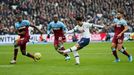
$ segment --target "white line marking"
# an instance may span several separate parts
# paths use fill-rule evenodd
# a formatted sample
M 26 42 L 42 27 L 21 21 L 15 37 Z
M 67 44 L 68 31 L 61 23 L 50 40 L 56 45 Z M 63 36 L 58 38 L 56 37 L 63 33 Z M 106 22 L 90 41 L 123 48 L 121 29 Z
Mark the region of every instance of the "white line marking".
M 5 68 L 15 67 L 13 66 L 15 65 L 0 65 L 0 67 Z
M 90 52 L 86 53 L 82 53 L 78 52 L 81 54 L 99 54 L 97 55 L 104 54 L 113 54 L 109 52 L 107 53 L 96 53 Z M 0 52 L 0 54 L 13 54 L 13 52 Z M 51 54 L 57 54 L 55 53 L 48 53 Z

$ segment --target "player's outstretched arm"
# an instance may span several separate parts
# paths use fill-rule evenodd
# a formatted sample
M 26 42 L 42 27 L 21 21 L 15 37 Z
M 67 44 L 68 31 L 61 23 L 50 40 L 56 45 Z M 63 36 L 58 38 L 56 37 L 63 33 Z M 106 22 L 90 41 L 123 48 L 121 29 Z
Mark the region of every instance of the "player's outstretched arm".
M 29 25 L 39 31 L 42 36 L 43 32 L 40 30 L 34 25 Z
M 115 24 L 112 24 L 108 26 L 104 26 L 104 28 L 108 30 L 109 29 L 115 26 Z
M 76 30 L 73 29 L 65 32 L 67 33 L 65 34 L 70 34 L 74 32 Z
M 77 32 L 78 29 L 77 28 L 79 27 L 75 26 L 72 30 L 66 31 L 66 34 L 70 34 L 76 32 Z
M 24 35 L 26 33 L 24 29 L 25 29 L 25 27 L 21 27 L 17 29 L 16 28 L 16 32 L 19 34 L 17 35 Z
M 105 26 L 98 25 L 96 24 L 92 24 L 93 27 L 104 28 Z

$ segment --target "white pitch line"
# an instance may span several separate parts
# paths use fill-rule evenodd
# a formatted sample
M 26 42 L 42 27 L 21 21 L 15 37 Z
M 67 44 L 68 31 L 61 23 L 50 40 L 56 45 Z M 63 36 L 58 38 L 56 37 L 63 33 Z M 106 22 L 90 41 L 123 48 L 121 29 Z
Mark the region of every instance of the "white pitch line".
M 95 55 L 104 54 L 112 54 L 110 53 L 79 53 L 82 54 L 97 54 Z
M 13 66 L 15 65 L 0 65 L 0 67 L 5 68 L 15 67 Z
M 82 53 L 78 52 L 81 54 L 94 54 L 98 55 L 103 54 L 112 54 L 110 52 L 108 53 L 89 53 L 91 52 L 86 53 Z M 13 52 L 0 52 L 0 54 L 13 54 Z M 51 53 L 54 54 L 56 53 Z
M 0 52 L 0 54 L 13 54 L 13 52 Z

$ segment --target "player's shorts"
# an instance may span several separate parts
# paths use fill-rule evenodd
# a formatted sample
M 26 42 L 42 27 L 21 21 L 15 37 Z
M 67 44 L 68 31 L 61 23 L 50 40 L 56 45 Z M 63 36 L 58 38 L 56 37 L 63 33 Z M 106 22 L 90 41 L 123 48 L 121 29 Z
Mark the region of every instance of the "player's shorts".
M 122 44 L 124 39 L 124 36 L 122 36 L 119 38 L 118 39 L 115 35 L 112 40 L 112 43 L 118 44 Z
M 58 46 L 60 42 L 61 43 L 66 42 L 66 37 L 64 35 L 63 37 L 59 37 L 54 39 L 54 46 Z
M 18 40 L 18 44 L 19 46 L 24 45 L 26 45 L 27 42 L 29 42 L 30 36 L 26 36 L 24 37 L 20 37 Z
M 90 40 L 90 38 L 81 38 L 79 42 L 78 40 L 78 44 L 80 45 L 80 49 L 84 47 L 89 44 Z

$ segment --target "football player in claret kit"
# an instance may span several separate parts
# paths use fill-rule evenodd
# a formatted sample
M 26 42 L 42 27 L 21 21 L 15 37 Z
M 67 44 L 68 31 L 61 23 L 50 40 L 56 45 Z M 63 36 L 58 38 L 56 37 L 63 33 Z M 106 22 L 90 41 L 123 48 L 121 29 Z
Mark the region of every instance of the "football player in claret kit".
M 65 33 L 67 29 L 63 22 L 62 22 L 58 20 L 58 16 L 56 13 L 53 17 L 53 21 L 48 24 L 47 37 L 48 38 L 50 38 L 50 31 L 52 30 L 54 34 L 54 46 L 56 51 L 58 52 L 58 50 L 65 50 L 64 46 L 63 45 L 63 44 L 66 40 L 64 33 Z M 63 54 L 61 55 L 65 56 L 65 60 L 70 60 L 70 56 L 67 54 Z M 60 54 L 61 54 L 61 53 L 60 52 Z
M 36 61 L 37 61 L 36 57 L 30 53 L 29 54 L 26 50 L 26 46 L 27 42 L 29 42 L 30 37 L 28 27 L 29 29 L 29 25 L 30 26 L 34 28 L 40 32 L 42 35 L 43 33 L 35 26 L 31 24 L 33 23 L 31 23 L 27 20 L 22 20 L 22 16 L 18 15 L 20 16 L 17 16 L 17 22 L 15 23 L 15 27 L 18 34 L 20 38 L 16 40 L 15 39 L 14 46 L 14 56 L 10 63 L 13 64 L 17 63 L 16 62 L 18 52 L 18 48 L 19 46 L 22 54 L 23 55 L 29 57 L 35 60 Z
M 90 40 L 90 35 L 91 35 L 89 31 L 90 28 L 94 26 L 94 27 L 98 27 L 103 28 L 104 26 L 92 24 L 93 23 L 84 22 L 82 21 L 82 17 L 77 17 L 76 20 L 77 25 L 73 28 L 75 29 L 70 30 L 65 33 L 69 33 L 67 34 L 71 33 L 76 32 L 80 33 L 82 37 L 74 46 L 67 49 L 63 51 L 60 50 L 58 51 L 64 54 L 67 54 L 71 52 L 73 52 L 74 58 L 75 56 L 76 65 L 79 65 L 80 63 L 79 59 L 79 55 L 78 50 L 79 50 L 85 47 L 89 44 Z
M 112 40 L 112 47 L 111 45 L 112 52 L 115 58 L 115 61 L 113 62 L 119 62 L 120 60 L 117 54 L 117 51 L 115 50 L 118 50 L 122 53 L 128 57 L 128 61 L 131 62 L 133 61 L 131 60 L 133 60 L 131 55 L 127 53 L 129 52 L 126 51 L 126 48 L 123 47 L 124 35 L 124 34 L 128 29 L 127 23 L 125 19 L 123 17 L 124 13 L 123 10 L 119 9 L 117 14 L 117 18 L 114 19 L 114 24 L 113 24 L 107 28 L 115 27 L 114 28 L 114 36 Z

